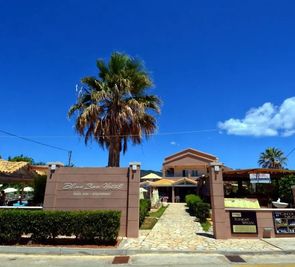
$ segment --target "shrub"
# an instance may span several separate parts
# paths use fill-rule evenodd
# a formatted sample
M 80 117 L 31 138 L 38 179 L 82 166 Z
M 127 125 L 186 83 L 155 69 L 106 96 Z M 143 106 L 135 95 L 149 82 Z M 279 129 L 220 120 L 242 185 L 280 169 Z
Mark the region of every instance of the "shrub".
M 92 243 L 111 243 L 116 241 L 118 235 L 120 224 L 120 211 L 40 211 L 7 210 L 3 211 L 0 211 L 0 244 L 14 244 L 20 241 L 22 234 L 32 234 L 31 239 L 36 242 L 41 243 L 57 237 L 58 235 L 69 236 L 75 235 L 77 240 Z
M 140 199 L 139 217 L 139 226 L 141 226 L 141 225 L 144 221 L 145 217 L 147 216 L 151 206 L 151 202 L 148 200 L 144 199 Z
M 295 185 L 295 175 L 287 175 L 289 176 L 282 177 L 279 181 L 279 194 L 281 198 L 281 200 L 286 202 L 289 203 L 293 203 L 293 199 L 291 186 Z
M 72 215 L 72 212 L 60 211 L 35 211 L 27 213 L 29 224 L 26 231 L 27 234 L 32 234 L 32 240 L 39 243 L 45 242 L 49 239 L 55 239 L 58 235 L 71 236 L 73 233 L 74 228 L 72 226 L 75 219 L 75 216 Z M 83 214 L 79 213 L 76 216 L 77 219 L 81 219 Z
M 203 228 L 203 231 L 208 232 L 209 231 L 211 227 L 211 223 L 210 222 L 206 220 L 206 221 L 201 223 L 201 227 Z
M 191 215 L 195 215 L 196 209 L 196 205 L 200 202 L 202 202 L 201 198 L 197 195 L 193 194 L 188 194 L 190 195 L 186 195 L 185 198 L 186 203 L 189 209 L 189 212 Z
M 94 240 L 97 243 L 110 243 L 114 242 L 117 238 L 120 225 L 120 212 L 104 211 L 97 212 L 91 211 L 83 211 L 79 213 L 82 215 L 80 220 L 75 220 L 72 225 L 73 229 L 74 229 L 73 233 L 80 239 L 86 241 L 90 241 Z M 72 216 L 75 217 L 75 212 L 72 212 Z
M 3 244 L 14 244 L 18 242 L 21 238 L 23 231 L 26 226 L 26 221 L 25 212 L 17 210 L 4 210 L 0 211 L 0 243 Z
M 206 221 L 210 214 L 210 205 L 207 203 L 202 202 L 198 202 L 196 206 L 195 214 L 197 218 L 198 218 L 201 223 L 207 222 Z

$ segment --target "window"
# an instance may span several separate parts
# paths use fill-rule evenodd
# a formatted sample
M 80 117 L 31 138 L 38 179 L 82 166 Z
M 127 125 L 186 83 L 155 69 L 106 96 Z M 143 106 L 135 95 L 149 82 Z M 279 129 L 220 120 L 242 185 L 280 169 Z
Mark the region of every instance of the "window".
M 188 177 L 189 171 L 187 170 L 183 170 L 182 173 L 182 177 Z
M 174 168 L 171 168 L 167 169 L 166 173 L 166 177 L 174 177 Z
M 198 176 L 198 170 L 192 170 L 192 172 L 191 172 L 193 177 L 194 177 Z

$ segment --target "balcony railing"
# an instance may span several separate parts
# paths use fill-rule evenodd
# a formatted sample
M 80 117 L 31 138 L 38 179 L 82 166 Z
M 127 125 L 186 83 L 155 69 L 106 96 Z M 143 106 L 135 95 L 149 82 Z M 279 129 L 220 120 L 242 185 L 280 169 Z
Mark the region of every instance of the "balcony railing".
M 194 175 L 196 176 L 189 175 L 185 176 L 177 175 L 167 175 L 162 178 L 166 179 L 164 178 L 171 179 L 175 179 L 190 178 L 192 179 L 197 178 L 203 176 L 201 175 Z

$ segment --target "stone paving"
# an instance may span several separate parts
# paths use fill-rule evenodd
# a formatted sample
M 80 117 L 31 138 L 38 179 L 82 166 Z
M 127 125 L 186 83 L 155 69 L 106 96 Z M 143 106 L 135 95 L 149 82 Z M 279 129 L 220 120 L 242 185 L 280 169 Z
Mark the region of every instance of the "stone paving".
M 129 238 L 122 242 L 121 247 L 123 249 L 169 251 L 167 250 L 190 251 L 251 251 L 256 252 L 259 251 L 280 251 L 280 249 L 260 239 L 239 239 L 219 240 L 206 236 L 200 224 L 195 221 L 195 217 L 190 216 L 186 211 L 185 203 L 171 203 L 152 230 L 148 230 L 140 231 L 140 238 Z

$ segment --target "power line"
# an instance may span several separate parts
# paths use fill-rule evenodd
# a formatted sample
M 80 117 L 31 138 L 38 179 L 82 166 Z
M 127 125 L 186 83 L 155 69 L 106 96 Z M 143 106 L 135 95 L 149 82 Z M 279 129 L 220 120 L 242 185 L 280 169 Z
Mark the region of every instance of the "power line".
M 41 136 L 21 136 L 2 130 L 0 130 L 0 132 L 5 134 L 6 135 L 18 138 L 26 141 L 44 146 L 55 149 L 67 152 L 68 153 L 69 163 L 70 166 L 71 162 L 72 151 L 60 147 L 47 144 L 31 139 L 32 138 L 63 138 L 76 137 L 76 135 L 66 136 L 59 135 Z M 201 130 L 182 131 L 168 132 L 159 132 L 152 134 L 147 135 L 149 136 L 153 136 L 176 135 L 189 134 L 207 132 L 215 132 L 219 130 L 217 129 L 205 129 Z M 295 150 L 295 146 L 286 156 L 288 158 Z M 139 136 L 137 135 L 118 135 L 122 137 L 127 136 Z M 104 137 L 115 137 L 113 136 L 101 136 Z M 6 136 L 0 136 L 0 138 L 4 137 Z M 94 136 L 97 137 L 101 137 L 99 136 Z
M 192 134 L 196 133 L 209 132 L 214 132 L 219 131 L 216 129 L 205 129 L 201 130 L 195 130 L 187 131 L 163 132 L 159 132 L 151 134 L 148 134 L 148 136 L 156 136 L 173 135 Z M 36 136 L 22 136 L 22 138 L 64 138 L 77 137 L 77 135 L 40 135 Z M 92 137 L 114 137 L 118 136 L 123 137 L 128 136 L 130 137 L 135 136 L 139 136 L 137 135 L 106 135 L 98 136 L 100 135 L 96 135 Z M 7 136 L 0 136 L 0 138 L 5 137 Z M 0 132 L 2 132 L 1 129 Z
M 18 138 L 28 142 L 34 143 L 40 145 L 54 149 L 55 149 L 69 153 L 68 154 L 68 163 L 70 167 L 71 163 L 72 151 L 70 150 L 65 149 L 61 147 L 51 145 L 34 140 L 26 137 L 17 135 L 3 130 L 0 130 L 0 132 L 6 134 L 6 135 Z
M 0 130 L 0 132 L 1 132 L 7 135 L 21 139 L 29 142 L 41 145 L 55 149 L 67 152 L 69 152 L 69 150 L 59 147 L 43 143 L 26 137 L 17 135 L 3 130 Z
M 288 158 L 295 150 L 295 146 L 287 155 L 286 157 Z

